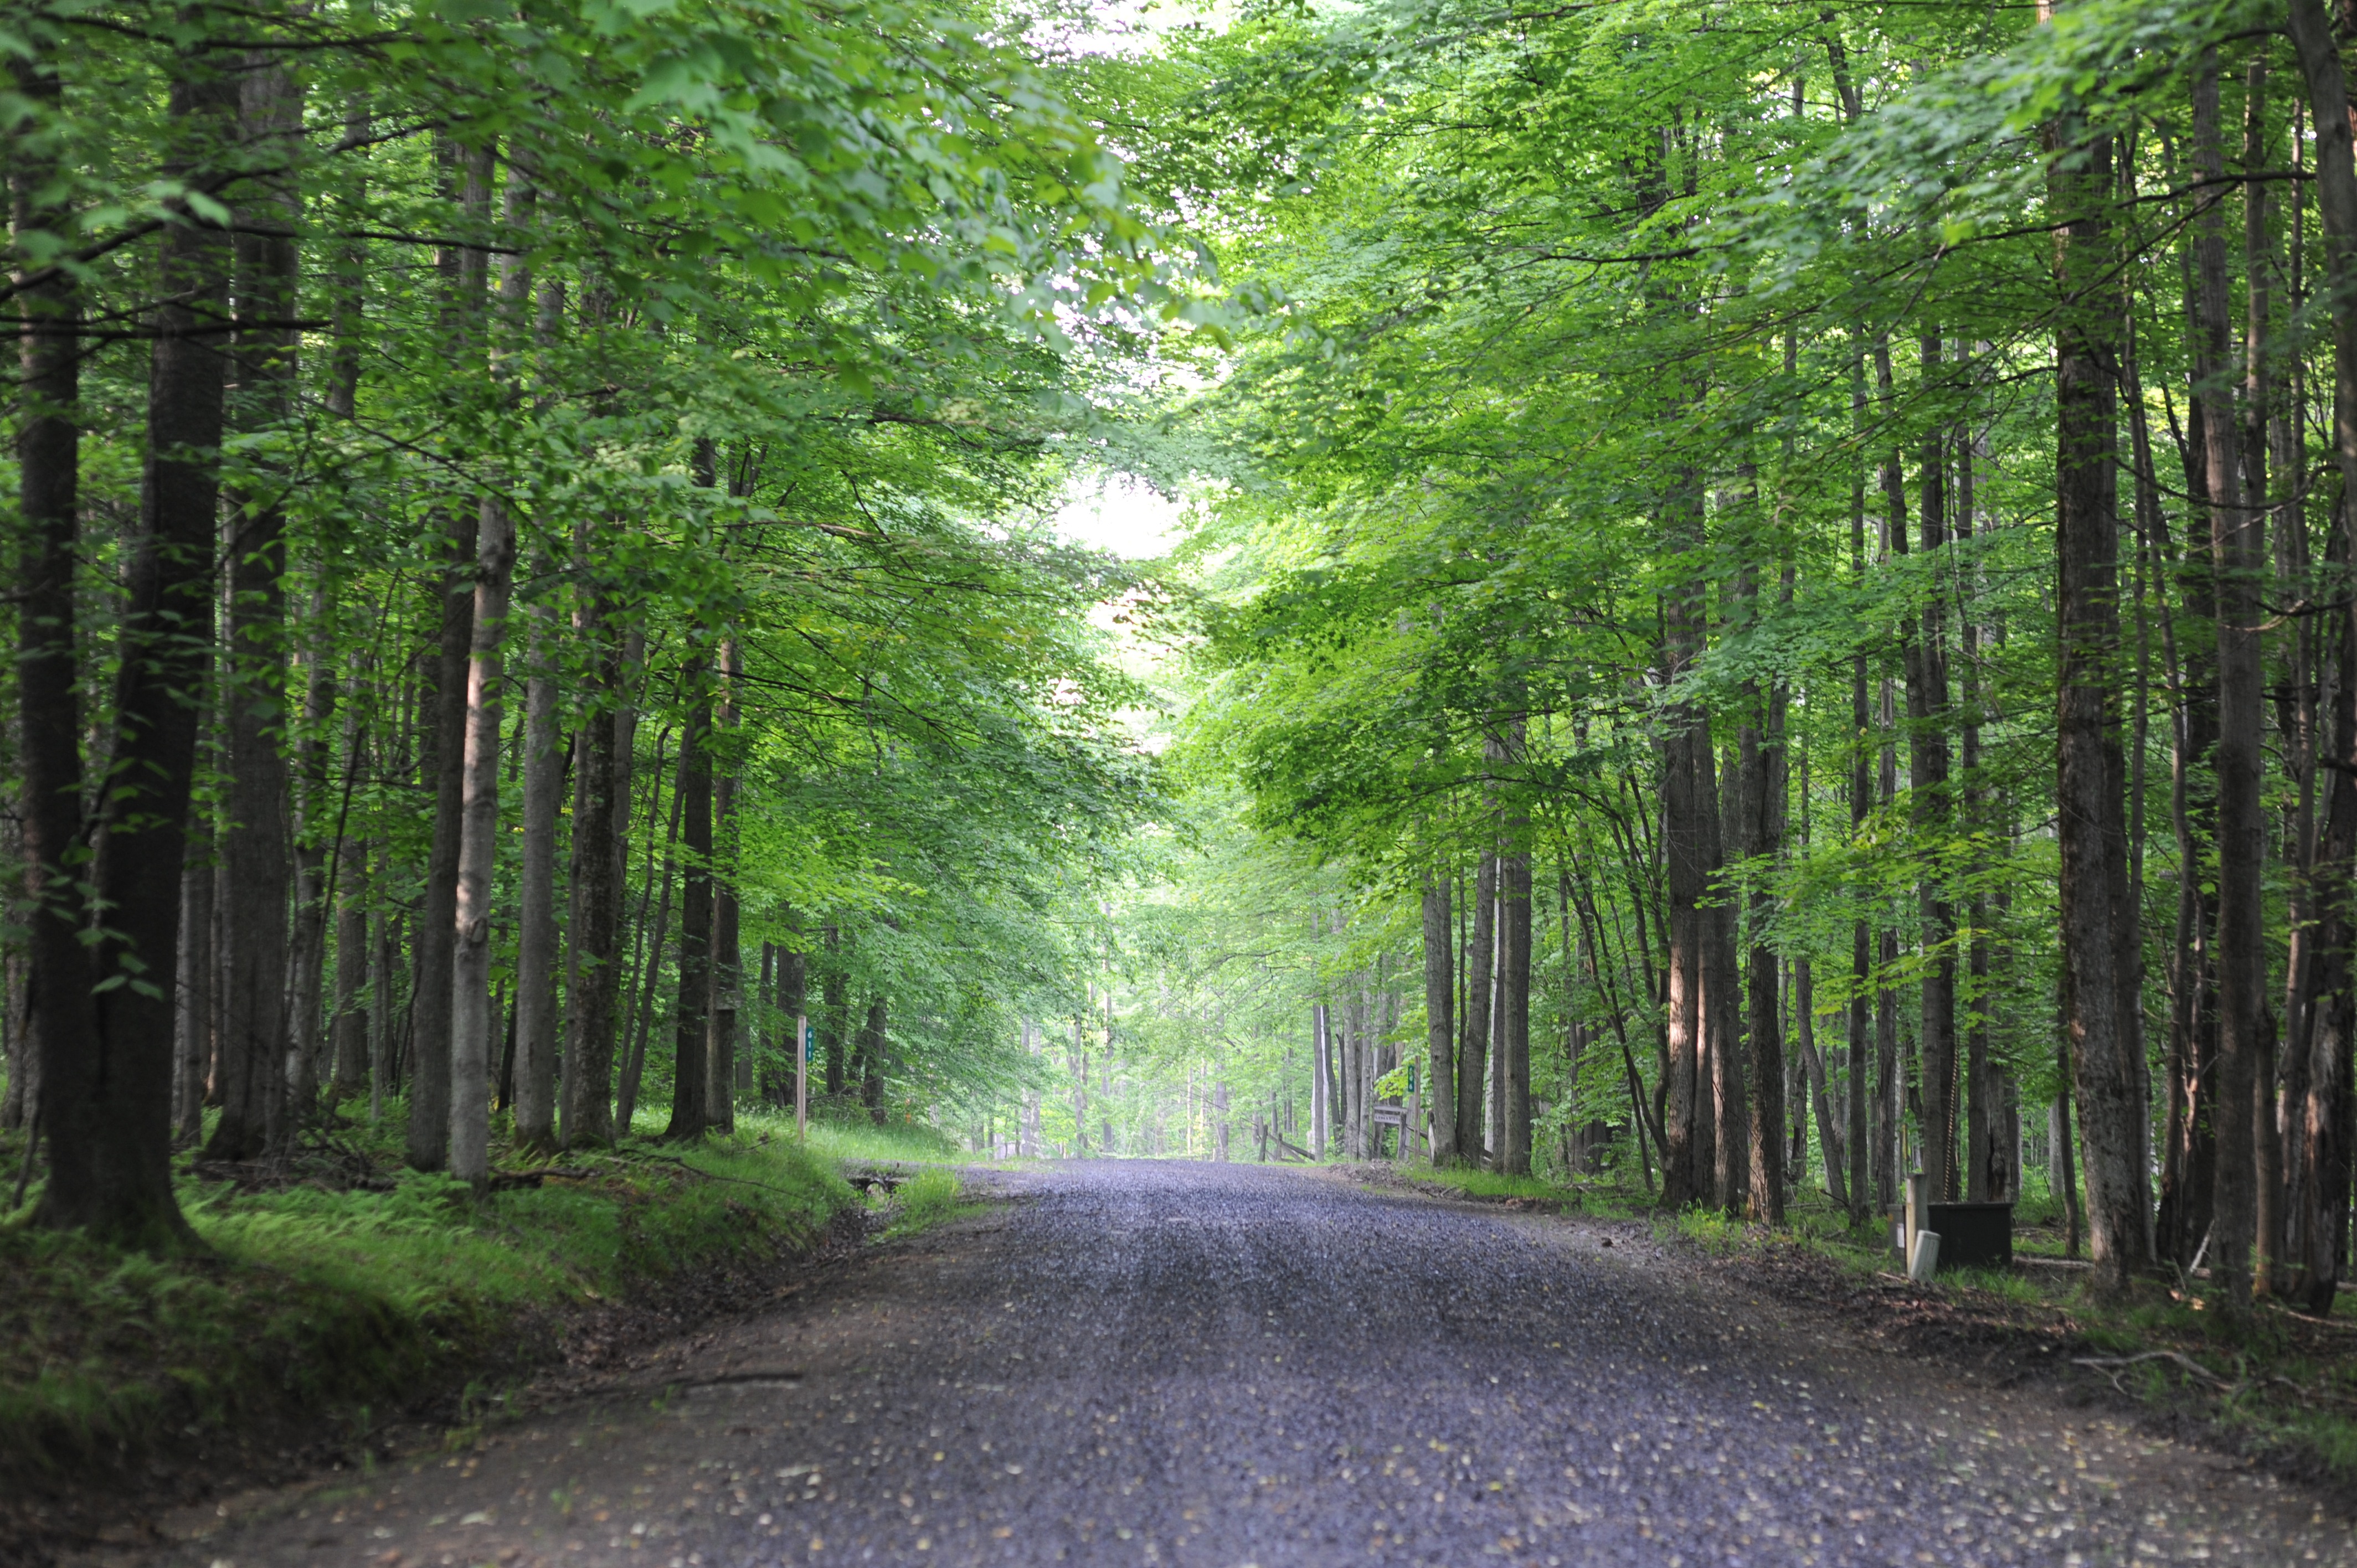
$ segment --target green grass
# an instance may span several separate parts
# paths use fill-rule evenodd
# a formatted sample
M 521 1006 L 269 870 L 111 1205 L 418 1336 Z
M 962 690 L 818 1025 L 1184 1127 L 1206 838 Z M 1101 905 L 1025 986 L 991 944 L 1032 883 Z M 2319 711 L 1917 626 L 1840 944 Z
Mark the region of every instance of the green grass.
M 884 1234 L 888 1240 L 915 1234 L 978 1209 L 983 1206 L 963 1201 L 963 1184 L 956 1173 L 938 1166 L 926 1168 L 899 1186 L 888 1199 L 894 1217 Z
M 180 1200 L 210 1256 L 156 1260 L 25 1227 L 21 1214 L 0 1231 L 0 1473 L 131 1456 L 167 1434 L 259 1418 L 381 1407 L 461 1372 L 534 1314 L 650 1291 L 694 1272 L 808 1245 L 856 1196 L 827 1155 L 751 1116 L 734 1136 L 684 1150 L 639 1144 L 542 1161 L 508 1155 L 503 1171 L 543 1171 L 543 1184 L 476 1197 L 453 1179 L 397 1170 L 398 1108 L 377 1127 L 339 1132 L 393 1183 L 391 1191 L 303 1185 L 254 1194 L 182 1175 Z M 0 1142 L 0 1177 L 13 1184 L 21 1141 Z
M 1472 1197 L 1490 1198 L 1523 1198 L 1554 1203 L 1578 1203 L 1580 1193 L 1534 1176 L 1518 1176 L 1492 1171 L 1461 1167 L 1436 1167 L 1418 1160 L 1399 1164 L 1399 1174 L 1413 1180 L 1431 1182 L 1453 1187 Z
M 892 1123 L 880 1127 L 869 1122 L 812 1122 L 808 1144 L 814 1154 L 838 1161 L 938 1163 L 966 1161 L 974 1157 L 963 1153 L 955 1143 L 931 1127 L 909 1123 Z M 792 1134 L 792 1119 L 790 1113 L 781 1120 L 785 1135 Z

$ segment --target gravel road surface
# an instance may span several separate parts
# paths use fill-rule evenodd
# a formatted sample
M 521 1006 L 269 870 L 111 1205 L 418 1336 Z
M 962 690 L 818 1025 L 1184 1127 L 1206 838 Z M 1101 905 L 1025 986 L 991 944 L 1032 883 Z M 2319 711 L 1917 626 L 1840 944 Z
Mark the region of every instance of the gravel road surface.
M 1103 1162 L 990 1176 L 1010 1203 L 825 1273 L 769 1314 L 694 1337 L 608 1390 L 494 1433 L 465 1455 L 391 1466 L 365 1482 L 250 1500 L 155 1562 L 214 1568 L 302 1563 L 460 1568 L 484 1563 L 708 1568 L 743 1564 L 1483 1564 L 2092 1563 L 2204 1561 L 2357 1563 L 2351 1526 L 2295 1489 L 2035 1391 L 1999 1392 L 1885 1352 L 1613 1229 L 1353 1187 L 1334 1176 L 1254 1166 Z

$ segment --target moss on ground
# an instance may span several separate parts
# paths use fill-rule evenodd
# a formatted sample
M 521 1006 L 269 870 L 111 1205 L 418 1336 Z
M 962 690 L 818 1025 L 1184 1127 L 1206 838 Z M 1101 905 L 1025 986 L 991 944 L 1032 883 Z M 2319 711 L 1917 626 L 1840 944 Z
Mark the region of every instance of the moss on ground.
M 685 1149 L 630 1140 L 619 1149 L 537 1158 L 495 1139 L 495 1189 L 479 1198 L 456 1180 L 399 1168 L 400 1105 L 375 1125 L 340 1125 L 268 1176 L 178 1163 L 180 1199 L 210 1255 L 158 1260 L 25 1227 L 23 1209 L 0 1235 L 0 1474 L 49 1471 L 91 1460 L 124 1461 L 160 1443 L 242 1420 L 310 1415 L 404 1402 L 438 1380 L 451 1380 L 535 1316 L 639 1295 L 700 1272 L 807 1251 L 858 1195 L 841 1177 L 824 1130 L 803 1147 L 787 1119 L 744 1115 L 735 1134 Z M 23 1143 L 0 1141 L 0 1178 L 13 1187 Z

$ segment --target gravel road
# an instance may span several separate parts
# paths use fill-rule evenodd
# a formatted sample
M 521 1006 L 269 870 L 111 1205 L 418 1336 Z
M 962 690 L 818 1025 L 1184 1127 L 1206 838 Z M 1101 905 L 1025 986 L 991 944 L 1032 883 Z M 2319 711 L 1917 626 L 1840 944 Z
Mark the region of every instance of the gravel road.
M 1457 1564 L 2092 1563 L 2167 1561 L 2357 1563 L 2351 1527 L 2295 1489 L 2033 1391 L 1997 1392 L 1882 1351 L 1613 1229 L 1353 1187 L 1334 1176 L 1254 1166 L 1103 1162 L 988 1176 L 1012 1201 L 820 1276 L 774 1312 L 686 1340 L 619 1385 L 493 1434 L 464 1455 L 390 1467 L 363 1484 L 262 1499 L 153 1562 L 234 1568 L 296 1563 L 455 1568 L 491 1563 L 683 1568 L 777 1563 Z

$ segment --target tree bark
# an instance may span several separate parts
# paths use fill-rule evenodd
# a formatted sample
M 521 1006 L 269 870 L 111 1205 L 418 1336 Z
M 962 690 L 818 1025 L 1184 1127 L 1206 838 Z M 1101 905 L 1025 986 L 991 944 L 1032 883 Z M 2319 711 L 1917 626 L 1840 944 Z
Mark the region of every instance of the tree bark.
M 2211 1267 L 2222 1309 L 2235 1316 L 2248 1309 L 2255 1221 L 2255 1094 L 2271 1054 L 2266 1024 L 2266 958 L 2261 886 L 2265 851 L 2263 727 L 2257 573 L 2264 558 L 2261 514 L 2244 504 L 2235 410 L 2226 386 L 2228 285 L 2221 197 L 2214 190 L 2197 205 L 2193 239 L 2199 304 L 2193 371 L 2204 408 L 2205 459 L 2218 614 L 2218 968 L 2221 1025 L 2217 1079 L 2219 1107 Z M 2215 50 L 2205 52 L 2194 86 L 2194 157 L 2197 173 L 2223 182 Z M 2092 1132 L 2093 1112 L 2083 1091 L 2082 1113 Z
M 172 997 L 151 977 L 169 972 L 178 948 L 179 886 L 198 742 L 199 703 L 213 628 L 212 565 L 219 496 L 218 457 L 223 429 L 230 255 L 226 233 L 193 213 L 166 229 L 159 257 L 162 284 L 151 355 L 140 522 L 131 544 L 118 639 L 114 728 L 91 877 L 106 915 L 104 934 L 87 950 L 97 985 L 94 1027 L 84 1029 L 79 1008 L 42 1026 L 42 1125 L 48 1133 L 52 1162 L 34 1222 L 48 1229 L 85 1229 L 96 1239 L 129 1248 L 174 1249 L 198 1245 L 177 1205 L 170 1173 Z M 239 91 L 227 62 L 198 43 L 174 59 L 169 91 L 167 177 L 189 176 L 231 140 Z
M 662 1136 L 673 1141 L 699 1139 L 707 1130 L 706 1074 L 711 993 L 712 874 L 711 693 L 701 661 L 690 665 L 685 684 L 690 710 L 683 735 L 682 766 L 683 879 L 674 1041 L 674 1081 L 670 1120 Z
M 61 1151 L 41 1082 L 76 1101 L 94 1096 L 102 1048 L 90 951 L 81 939 L 91 917 L 81 886 L 88 872 L 91 843 L 84 818 L 76 587 L 79 512 L 81 298 L 74 274 L 61 267 L 22 287 L 18 349 L 24 414 L 18 425 L 18 691 L 23 760 L 21 840 L 26 909 L 26 1014 L 13 1044 L 9 1089 L 18 1124 L 51 1142 L 51 1188 L 62 1182 L 72 1189 L 70 1204 L 42 1199 L 45 1221 L 70 1226 L 108 1208 L 99 1147 L 71 1142 Z M 13 224 L 20 240 L 37 231 L 61 235 L 71 213 L 53 202 L 58 163 L 44 123 L 62 109 L 62 81 L 43 58 L 27 55 L 14 60 L 14 86 L 39 117 L 12 142 L 9 166 Z M 167 231 L 167 261 L 195 259 L 173 246 L 176 231 Z M 188 113 L 182 89 L 175 85 L 174 109 Z M 77 1104 L 74 1127 L 91 1113 Z M 194 875 L 210 882 L 210 865 Z
M 573 628 L 575 642 L 594 658 L 595 675 L 579 731 L 581 757 L 576 771 L 571 847 L 561 1136 L 566 1148 L 611 1144 L 630 1133 L 637 1089 L 626 1070 L 618 1114 L 612 1096 L 617 1019 L 621 1004 L 623 878 L 616 844 L 630 805 L 623 749 L 630 693 L 628 661 L 612 623 L 612 589 L 590 570 L 590 524 L 584 521 L 576 535 L 576 560 L 584 569 L 583 598 Z
M 414 1058 L 405 1156 L 413 1169 L 439 1170 L 447 1165 L 452 1108 L 452 1066 L 458 885 L 466 787 L 466 759 L 479 506 L 457 501 L 444 509 L 447 545 L 428 773 L 435 787 L 435 816 L 417 934 L 418 979 L 411 1022 Z M 445 292 L 441 329 L 456 362 L 471 359 L 487 274 L 484 250 L 453 242 L 440 247 L 436 259 Z M 446 199 L 461 231 L 479 229 L 489 207 L 490 154 L 445 141 L 436 150 L 443 169 Z
M 286 565 L 282 488 L 266 480 L 261 493 L 228 497 L 229 633 L 223 693 L 227 714 L 227 822 L 222 843 L 228 895 L 222 912 L 225 1033 L 219 1045 L 221 1114 L 203 1153 L 210 1161 L 247 1160 L 281 1150 L 290 1136 L 287 1078 L 291 865 L 290 770 L 287 762 L 285 574 Z M 271 232 L 291 215 L 285 201 L 267 198 L 258 204 L 265 221 L 247 227 L 236 239 L 235 391 L 229 400 L 235 424 L 247 435 L 271 431 L 292 414 L 297 334 L 277 324 L 295 315 L 297 255 L 294 240 Z M 245 140 L 264 145 L 299 124 L 303 102 L 289 65 L 250 59 L 240 105 Z
M 2126 904 L 2125 769 L 2117 693 L 2121 690 L 2116 559 L 2116 418 L 2112 380 L 2111 248 L 2096 204 L 2107 198 L 2112 181 L 2110 138 L 2058 127 L 2055 145 L 2073 152 L 2050 167 L 2054 208 L 2069 217 L 2055 231 L 2054 273 L 2064 306 L 2057 329 L 2058 771 L 2056 790 L 2066 1051 L 2074 1074 L 2087 1165 L 2089 1219 L 2099 1287 L 2119 1292 L 2149 1260 L 2146 1226 L 2148 1178 L 2142 1165 L 2142 1075 L 2126 1011 L 2135 919 Z
M 518 901 L 517 1053 L 513 1133 L 519 1149 L 550 1149 L 555 1143 L 555 1071 L 560 1017 L 557 981 L 561 938 L 555 913 L 555 875 L 561 798 L 567 762 L 560 745 L 558 683 L 551 669 L 556 652 L 553 612 L 544 605 L 526 611 L 531 631 L 523 733 L 522 838 Z
M 1455 1035 L 1451 901 L 1448 879 L 1427 873 L 1424 883 L 1422 908 L 1424 972 L 1426 1014 L 1432 1164 L 1445 1168 L 1458 1164 L 1456 1116 Z
M 2351 861 L 2357 845 L 2357 789 L 2351 769 L 2357 762 L 2357 606 L 2339 627 L 2339 690 L 2332 703 L 2330 793 L 2317 862 L 2319 945 L 2331 972 L 2314 983 L 2320 1011 L 2311 1029 L 2306 1103 L 2301 1106 L 2304 1212 L 2294 1218 L 2304 1239 L 2305 1301 L 2313 1313 L 2330 1310 L 2347 1251 L 2351 1178 L 2352 1034 L 2357 1026 L 2348 950 L 2352 932 Z M 2344 573 L 2357 552 L 2350 542 L 2357 523 L 2357 160 L 2353 160 L 2346 76 L 2321 0 L 2289 0 L 2289 29 L 2308 91 L 2315 134 L 2315 188 L 2322 226 L 2334 349 L 2333 456 L 2342 483 L 2334 516 L 2333 542 Z
M 491 923 L 500 830 L 499 794 L 504 693 L 504 642 L 515 553 L 513 520 L 503 502 L 487 498 L 480 506 L 468 681 L 459 861 L 455 920 L 450 1165 L 453 1175 L 482 1190 L 489 1178 L 488 1150 L 492 1033 L 497 1025 L 491 999 Z
M 1457 1144 L 1461 1161 L 1473 1166 L 1486 1164 L 1490 1155 L 1486 1138 L 1485 1117 L 1493 992 L 1496 972 L 1496 912 L 1499 869 L 1495 854 L 1485 850 L 1480 861 L 1469 927 L 1469 949 L 1465 965 L 1465 1004 L 1458 1079 Z
M 738 903 L 734 882 L 737 781 L 733 736 L 737 721 L 736 692 L 743 672 L 738 645 L 732 639 L 722 643 L 719 660 L 721 686 L 716 718 L 725 761 L 715 784 L 716 846 L 718 863 L 714 892 L 713 986 L 706 1084 L 708 1122 L 716 1131 L 733 1133 L 737 1071 L 737 1029 L 742 971 Z

